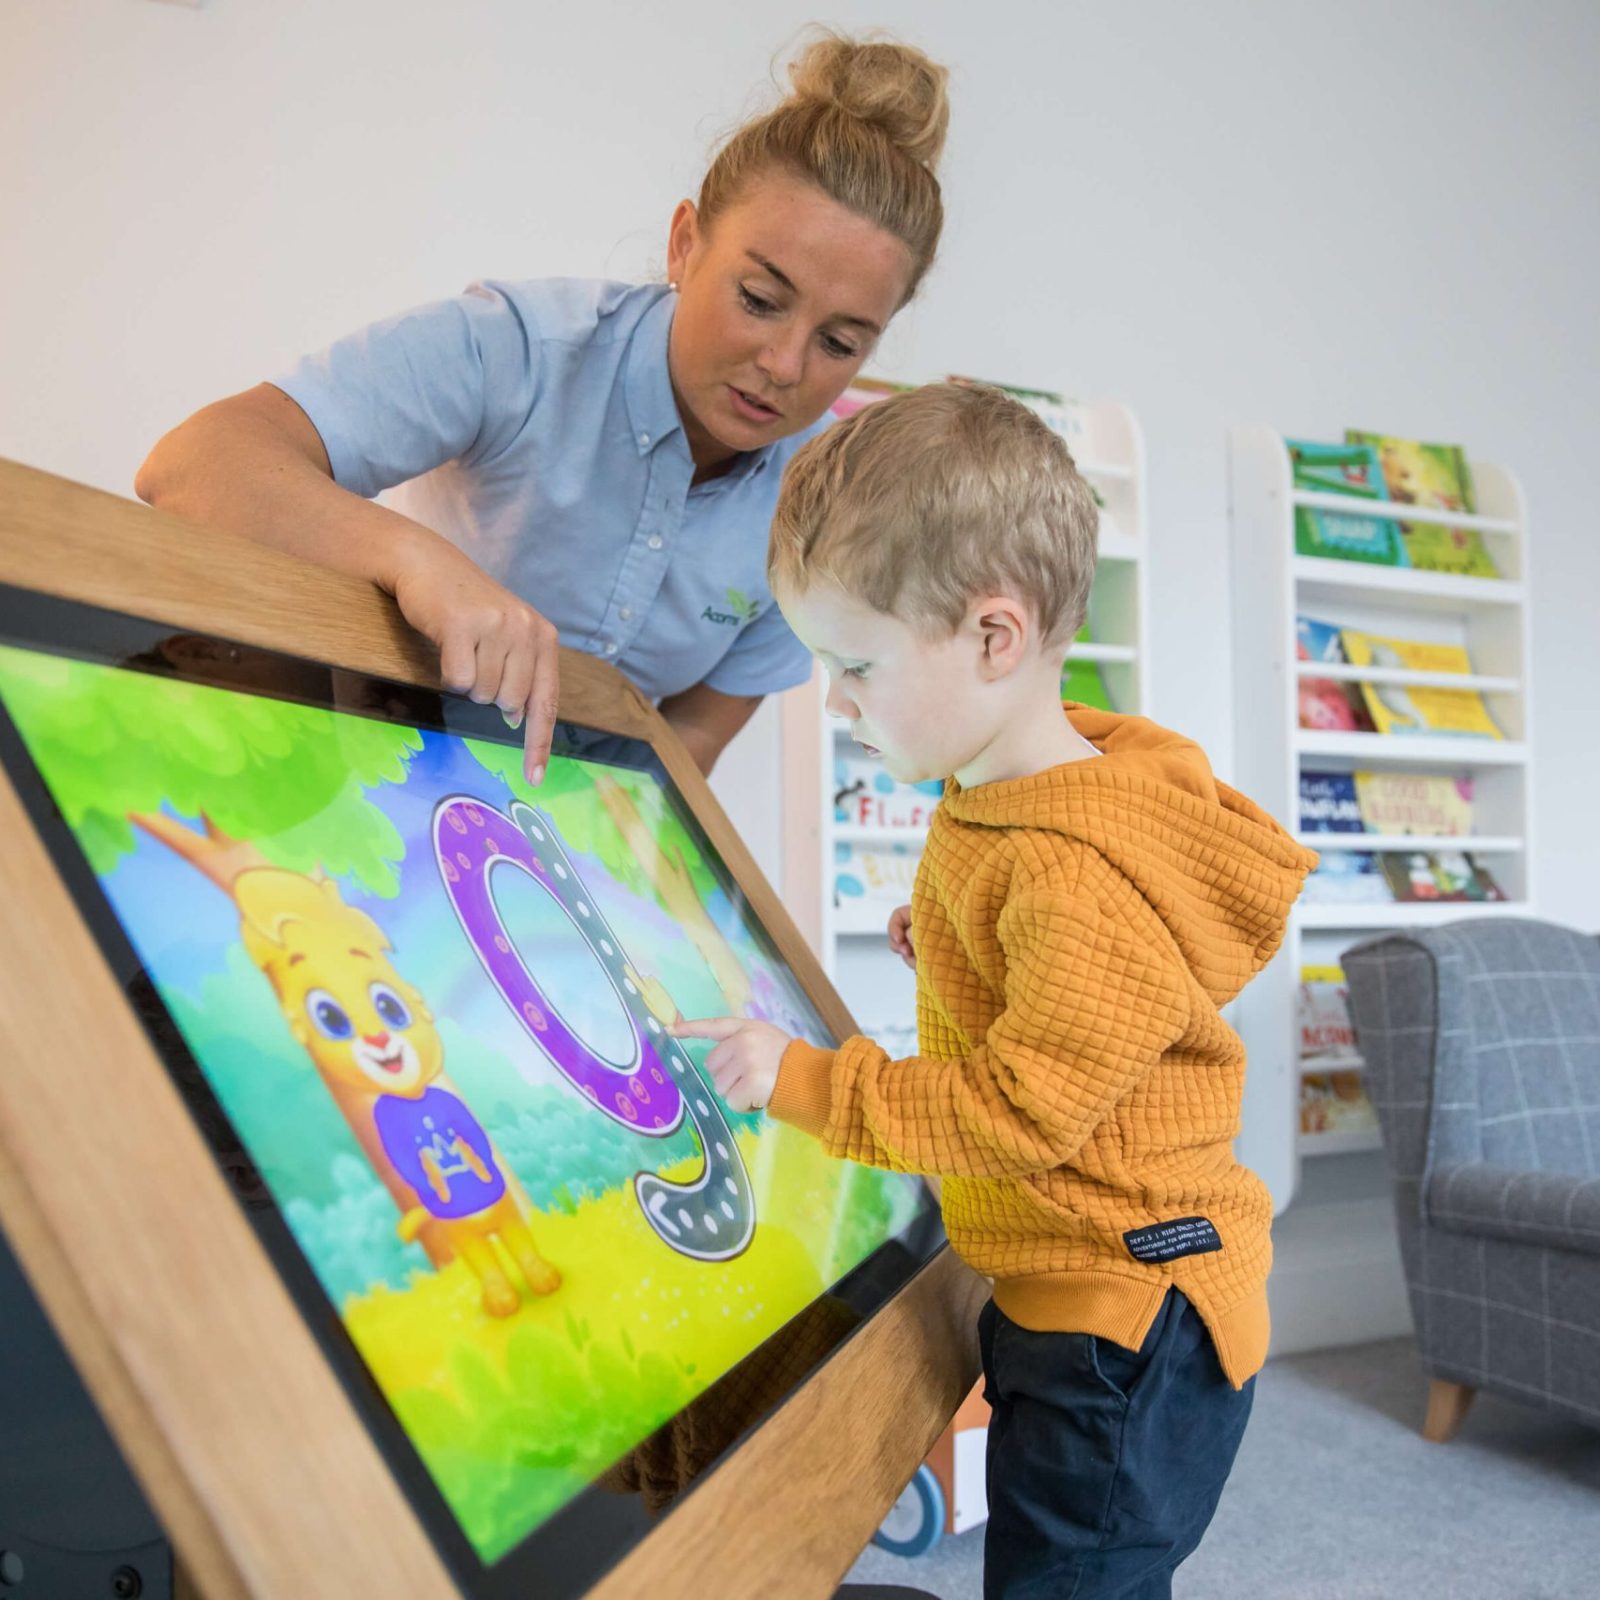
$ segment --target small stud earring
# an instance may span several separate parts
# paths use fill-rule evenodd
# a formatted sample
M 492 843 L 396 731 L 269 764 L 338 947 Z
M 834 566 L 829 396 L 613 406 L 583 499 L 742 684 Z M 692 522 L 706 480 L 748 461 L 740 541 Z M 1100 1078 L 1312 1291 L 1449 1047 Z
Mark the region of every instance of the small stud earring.
M 669 290 L 676 292 L 679 287 L 677 280 L 669 280 L 668 285 Z

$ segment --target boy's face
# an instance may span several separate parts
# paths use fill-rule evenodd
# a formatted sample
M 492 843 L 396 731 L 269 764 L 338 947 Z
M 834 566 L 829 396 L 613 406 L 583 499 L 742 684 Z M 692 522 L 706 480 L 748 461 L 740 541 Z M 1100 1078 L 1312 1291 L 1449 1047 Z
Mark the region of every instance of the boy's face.
M 827 712 L 848 721 L 853 739 L 871 754 L 880 755 L 890 776 L 907 783 L 947 778 L 974 759 L 993 738 L 996 708 L 983 668 L 983 638 L 978 630 L 962 627 L 949 634 L 918 629 L 896 617 L 878 611 L 827 583 L 796 591 L 780 583 L 774 593 L 793 631 L 828 671 Z

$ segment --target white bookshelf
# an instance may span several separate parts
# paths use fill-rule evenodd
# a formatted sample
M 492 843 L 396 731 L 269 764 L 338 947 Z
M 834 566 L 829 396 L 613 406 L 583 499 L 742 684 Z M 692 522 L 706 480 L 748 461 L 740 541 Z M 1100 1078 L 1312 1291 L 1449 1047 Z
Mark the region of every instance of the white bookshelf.
M 783 697 L 784 779 L 784 900 L 860 1025 L 869 1035 L 898 1029 L 900 1039 L 915 1024 L 914 975 L 888 947 L 885 932 L 890 908 L 834 904 L 835 848 L 842 844 L 919 846 L 926 830 L 863 827 L 835 822 L 833 802 L 835 759 L 856 752 L 847 729 L 824 713 L 825 681 L 820 669 L 811 682 Z M 1051 409 L 1051 421 L 1067 439 L 1076 463 L 1101 500 L 1101 532 L 1096 580 L 1088 606 L 1092 641 L 1074 646 L 1074 658 L 1098 663 L 1114 709 L 1146 715 L 1149 702 L 1147 635 L 1146 485 L 1143 440 L 1137 420 L 1125 404 L 1092 402 Z
M 1294 490 L 1284 435 L 1264 426 L 1232 429 L 1230 440 L 1237 781 L 1288 829 L 1297 830 L 1300 771 L 1408 770 L 1470 775 L 1474 783 L 1474 833 L 1465 839 L 1399 838 L 1357 834 L 1297 834 L 1318 851 L 1467 849 L 1488 869 L 1508 897 L 1503 902 L 1297 904 L 1281 952 L 1238 1002 L 1237 1021 L 1250 1053 L 1240 1157 L 1262 1174 L 1281 1212 L 1300 1186 L 1303 1160 L 1356 1154 L 1380 1148 L 1376 1133 L 1300 1134 L 1301 1073 L 1331 1070 L 1299 1059 L 1297 993 L 1301 966 L 1338 963 L 1349 946 L 1387 930 L 1433 926 L 1471 916 L 1529 914 L 1532 902 L 1532 703 L 1529 662 L 1527 521 L 1520 489 L 1508 470 L 1482 461 L 1470 463 L 1480 511 L 1472 516 L 1407 507 L 1403 520 L 1478 529 L 1502 576 L 1491 580 L 1295 554 L 1295 507 L 1334 509 L 1346 515 L 1395 516 L 1394 505 Z M 1345 681 L 1474 689 L 1484 697 L 1504 739 L 1312 731 L 1299 727 L 1298 682 L 1307 676 Z M 1297 661 L 1296 614 L 1379 634 L 1467 646 L 1474 671 L 1460 674 Z

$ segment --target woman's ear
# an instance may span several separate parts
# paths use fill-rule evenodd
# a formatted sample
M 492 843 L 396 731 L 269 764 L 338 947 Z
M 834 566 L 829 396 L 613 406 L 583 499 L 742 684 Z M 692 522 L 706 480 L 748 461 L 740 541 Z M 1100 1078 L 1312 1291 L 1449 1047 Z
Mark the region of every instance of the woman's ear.
M 978 600 L 969 610 L 969 620 L 981 643 L 980 672 L 985 679 L 991 681 L 1008 676 L 1023 663 L 1030 637 L 1030 621 L 1024 607 L 1012 597 L 997 595 Z
M 700 239 L 701 232 L 697 210 L 691 200 L 683 199 L 676 207 L 670 223 L 666 268 L 666 275 L 670 282 L 682 284 L 689 261 Z

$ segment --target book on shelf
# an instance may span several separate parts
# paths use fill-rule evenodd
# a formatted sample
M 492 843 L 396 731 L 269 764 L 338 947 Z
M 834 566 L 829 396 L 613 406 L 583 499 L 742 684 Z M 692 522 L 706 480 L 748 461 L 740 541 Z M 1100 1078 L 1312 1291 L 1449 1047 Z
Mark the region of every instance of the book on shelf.
M 1024 386 L 959 374 L 947 374 L 946 381 L 957 384 L 980 385 L 1000 390 L 1026 406 L 1067 442 L 1076 466 L 1086 441 L 1087 432 L 1082 408 L 1060 392 Z M 1120 531 L 1108 513 L 1104 496 L 1095 484 L 1087 483 L 1100 514 L 1099 532 L 1102 539 Z
M 1347 984 L 1341 968 L 1336 964 L 1309 964 L 1302 966 L 1299 998 L 1300 1054 L 1302 1062 L 1315 1062 L 1320 1068 L 1345 1062 L 1359 1062 L 1353 1026 L 1349 1009 Z
M 866 908 L 876 906 L 887 912 L 909 901 L 920 857 L 920 849 L 914 844 L 897 842 L 882 845 L 836 844 L 835 855 L 833 900 L 836 907 L 848 907 L 865 913 Z
M 904 829 L 921 833 L 928 826 L 943 788 L 937 779 L 909 785 L 895 781 L 877 762 L 867 757 L 838 756 L 834 764 L 834 819 L 837 824 L 886 829 Z
M 1349 731 L 1376 731 L 1357 684 L 1333 679 L 1302 677 L 1297 680 L 1298 724 L 1303 728 L 1326 732 Z M 1297 659 L 1305 661 L 1343 664 L 1345 660 L 1341 628 L 1335 624 L 1304 615 L 1296 615 Z
M 1361 828 L 1370 833 L 1395 836 L 1420 835 L 1443 837 L 1467 836 L 1472 832 L 1474 785 L 1471 775 L 1357 771 L 1352 775 Z
M 1358 561 L 1394 566 L 1407 566 L 1410 562 L 1398 524 L 1386 516 L 1352 514 L 1298 505 L 1294 509 L 1295 545 L 1297 555 Z M 1286 439 L 1294 489 L 1346 496 L 1358 502 L 1381 503 L 1388 498 L 1376 451 L 1369 445 L 1353 443 L 1336 444 Z
M 1503 734 L 1493 719 L 1481 694 L 1477 690 L 1406 685 L 1360 680 L 1360 689 L 1377 731 L 1384 734 L 1437 734 L 1503 739 Z M 1464 646 L 1384 637 L 1345 627 L 1342 632 L 1345 655 L 1352 665 L 1469 675 L 1473 670 L 1469 654 Z
M 1114 710 L 1100 663 L 1076 660 L 1070 657 L 1064 662 L 1060 693 L 1063 701 L 1076 703 L 1107 711 Z
M 959 374 L 947 374 L 947 381 L 953 384 L 978 385 L 999 390 L 1017 400 L 1035 413 L 1054 431 L 1067 440 L 1069 446 L 1082 442 L 1085 431 L 1081 410 L 1063 394 L 1059 392 Z
M 1301 1081 L 1300 1122 L 1301 1132 L 1308 1135 L 1376 1131 L 1378 1127 L 1376 1113 L 1367 1094 L 1360 1071 L 1351 1069 L 1303 1073 Z
M 1506 898 L 1493 876 L 1466 851 L 1385 852 L 1380 865 L 1395 900 L 1406 903 L 1498 901 Z
M 1460 446 L 1437 444 L 1349 429 L 1346 440 L 1375 449 L 1389 498 L 1397 502 L 1448 511 L 1476 512 L 1476 498 L 1468 460 Z M 1500 575 L 1479 530 L 1400 521 L 1399 527 L 1410 565 L 1420 570 L 1493 578 Z
M 1303 769 L 1299 776 L 1299 830 L 1304 833 L 1361 833 L 1364 829 L 1354 777 L 1351 773 Z
M 830 407 L 831 415 L 837 419 L 842 419 L 881 399 L 917 387 L 912 384 L 877 378 L 857 376 Z
M 1107 711 L 1114 710 L 1100 663 L 1078 659 L 1069 654 L 1063 665 L 1060 693 L 1063 702 L 1072 702 Z M 1074 643 L 1092 643 L 1091 625 L 1086 620 L 1075 637 Z
M 1323 852 L 1317 866 L 1305 880 L 1302 897 L 1307 904 L 1365 904 L 1388 903 L 1393 897 L 1387 880 L 1380 866 L 1377 853 L 1359 849 L 1341 850 Z

